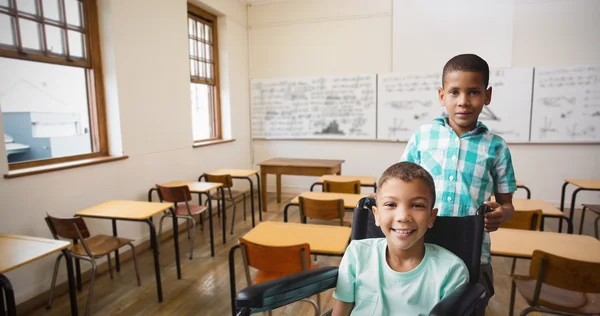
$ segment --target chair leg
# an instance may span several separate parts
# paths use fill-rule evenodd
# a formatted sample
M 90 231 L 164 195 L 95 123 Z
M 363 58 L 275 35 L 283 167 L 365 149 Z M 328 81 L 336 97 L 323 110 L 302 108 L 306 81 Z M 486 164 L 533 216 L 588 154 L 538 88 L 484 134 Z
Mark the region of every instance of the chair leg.
M 201 231 L 203 231 L 203 222 L 204 212 L 199 214 L 199 219 L 201 227 Z
M 91 259 L 90 261 L 92 265 L 92 274 L 89 287 L 88 299 L 87 299 L 85 315 L 87 316 L 90 315 L 91 304 L 92 302 L 93 292 L 96 274 L 97 270 L 97 266 L 95 260 Z
M 234 225 L 236 210 L 237 207 L 236 206 L 235 200 L 232 199 L 233 210 L 231 223 L 231 227 L 230 234 L 233 234 Z
M 160 253 L 160 247 L 162 239 L 162 227 L 164 218 L 168 216 L 167 215 L 163 215 L 160 220 L 159 225 L 159 231 L 157 241 L 157 252 Z
M 594 224 L 594 228 L 595 236 L 597 239 L 600 239 L 599 234 L 599 228 L 598 226 L 600 218 L 600 214 L 595 220 Z
M 515 295 L 516 289 L 516 285 L 514 281 L 515 280 L 511 281 L 511 293 L 509 307 L 509 316 L 513 316 L 514 312 Z
M 128 245 L 130 246 L 132 254 L 133 261 L 134 263 L 134 267 L 138 284 L 138 286 L 141 286 L 141 278 L 140 278 L 138 265 L 136 252 L 135 249 L 135 245 L 134 247 L 133 243 L 129 242 Z
M 320 293 L 317 293 L 316 297 L 317 301 L 316 300 L 317 304 L 317 312 L 316 316 L 319 316 L 320 312 L 321 304 L 321 300 Z
M 188 228 L 190 220 L 192 224 L 192 232 L 191 234 L 190 245 L 189 260 L 192 260 L 193 258 L 194 245 L 195 237 L 195 220 L 192 218 L 194 217 L 187 217 L 188 221 Z
M 243 220 L 246 221 L 246 194 L 244 193 L 242 194 L 243 200 Z
M 585 205 L 582 209 L 581 220 L 580 219 L 579 235 L 583 234 L 582 233 L 582 230 L 584 222 L 585 213 L 587 208 Z
M 520 316 L 524 316 L 536 310 L 537 309 L 533 307 L 529 307 L 527 308 L 522 311 L 521 310 Z
M 513 258 L 513 260 L 510 274 L 511 278 L 513 274 L 514 276 L 514 272 L 516 267 L 517 258 Z
M 187 231 L 187 235 L 188 241 L 191 237 L 190 232 L 190 226 L 189 221 L 186 221 Z
M 53 274 L 50 292 L 48 300 L 46 306 L 47 309 L 50 309 L 52 304 L 54 290 L 55 288 L 57 276 L 61 258 L 64 256 L 61 252 L 57 257 L 55 261 L 54 271 Z
M 112 264 L 111 256 L 109 252 L 107 255 L 108 261 L 107 260 L 108 264 L 108 267 L 110 275 L 110 278 L 111 280 L 114 279 Z

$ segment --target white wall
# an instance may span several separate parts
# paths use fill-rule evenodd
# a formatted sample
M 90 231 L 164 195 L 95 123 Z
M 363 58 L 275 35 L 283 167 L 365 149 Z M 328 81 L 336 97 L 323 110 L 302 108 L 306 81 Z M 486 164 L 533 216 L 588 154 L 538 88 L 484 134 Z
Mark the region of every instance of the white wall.
M 310 75 L 337 75 L 386 72 L 392 71 L 392 0 L 355 1 L 335 0 L 292 0 L 284 2 L 260 3 L 249 6 L 250 78 L 288 77 Z M 600 29 L 600 1 L 592 0 L 519 0 L 515 3 L 512 66 L 541 66 L 583 64 L 600 64 L 600 39 L 594 31 Z M 510 144 L 517 178 L 531 188 L 533 197 L 559 204 L 561 187 L 564 178 L 600 178 L 600 144 L 559 145 Z M 272 157 L 323 158 L 345 159 L 343 174 L 379 176 L 385 168 L 399 159 L 406 143 L 375 142 L 329 141 L 254 140 L 253 164 Z M 426 59 L 407 58 L 393 68 L 405 69 L 440 70 L 444 64 L 434 65 Z M 315 178 L 283 176 L 284 191 L 304 191 Z M 407 27 L 404 46 L 408 56 L 414 56 L 413 49 L 424 35 L 417 29 Z M 600 202 L 600 194 L 585 192 L 579 194 L 578 202 Z M 460 41 L 477 41 L 477 38 L 464 38 L 457 34 L 452 34 L 452 25 L 447 25 L 448 36 Z M 269 184 L 273 192 L 274 177 L 269 177 Z
M 249 127 L 247 32 L 245 26 L 246 6 L 237 0 L 213 1 L 219 14 L 220 58 L 223 68 L 223 105 L 225 113 L 237 113 L 224 115 L 226 133 L 237 140 L 232 143 L 192 149 L 192 132 L 187 33 L 187 9 L 185 0 L 107 0 L 99 1 L 105 77 L 111 144 L 111 152 L 129 155 L 127 160 L 13 179 L 0 179 L 0 232 L 52 238 L 43 219 L 45 212 L 58 216 L 69 216 L 83 208 L 112 199 L 145 200 L 148 189 L 154 184 L 178 179 L 195 180 L 203 172 L 216 168 L 247 168 L 251 167 Z M 18 268 L 7 274 L 14 286 L 18 303 L 49 289 L 54 256 Z M 119 222 L 119 233 L 140 242 L 148 238 L 148 230 L 145 224 Z M 110 233 L 110 221 L 86 220 L 93 233 Z M 0 146 L 0 173 L 5 174 L 8 170 L 4 146 Z

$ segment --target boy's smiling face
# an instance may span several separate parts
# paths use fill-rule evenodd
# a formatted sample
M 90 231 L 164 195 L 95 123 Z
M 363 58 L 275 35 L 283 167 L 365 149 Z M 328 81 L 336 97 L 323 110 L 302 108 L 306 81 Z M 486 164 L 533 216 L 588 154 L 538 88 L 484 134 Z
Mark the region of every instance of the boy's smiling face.
M 437 209 L 431 209 L 434 202 L 429 188 L 424 180 L 416 178 L 408 182 L 395 178 L 391 178 L 378 188 L 377 205 L 373 210 L 377 226 L 381 228 L 386 237 L 390 250 L 403 251 L 419 251 L 418 247 L 423 246 L 424 241 L 423 237 L 428 228 L 431 228 L 437 214 Z
M 446 73 L 443 79 L 443 88 L 438 89 L 439 98 L 441 105 L 446 107 L 449 119 L 449 123 L 458 136 L 460 136 L 474 129 L 476 126 L 478 118 L 484 106 L 491 102 L 492 89 L 491 87 L 486 90 L 482 74 L 478 72 L 456 71 L 451 71 Z

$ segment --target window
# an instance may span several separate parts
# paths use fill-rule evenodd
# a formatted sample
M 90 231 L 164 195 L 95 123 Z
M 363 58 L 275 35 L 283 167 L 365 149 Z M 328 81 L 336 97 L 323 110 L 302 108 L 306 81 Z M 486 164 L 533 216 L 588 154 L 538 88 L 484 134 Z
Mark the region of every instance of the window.
M 4 136 L 10 170 L 74 161 L 108 155 L 100 58 L 96 0 L 0 0 L 0 104 L 4 128 Z
M 221 126 L 221 115 L 219 97 L 219 87 L 217 47 L 217 20 L 215 16 L 188 3 L 188 35 L 189 39 L 191 92 L 193 137 L 195 142 L 222 139 Z

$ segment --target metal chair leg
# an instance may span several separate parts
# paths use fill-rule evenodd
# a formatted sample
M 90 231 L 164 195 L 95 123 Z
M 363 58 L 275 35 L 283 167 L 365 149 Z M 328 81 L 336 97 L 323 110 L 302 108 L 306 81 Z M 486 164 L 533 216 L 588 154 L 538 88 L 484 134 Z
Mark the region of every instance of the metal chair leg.
M 92 259 L 88 261 L 90 261 L 92 265 L 92 274 L 89 287 L 88 299 L 87 299 L 85 315 L 87 316 L 90 315 L 91 303 L 92 303 L 93 291 L 95 280 L 97 270 L 97 266 L 95 260 Z
M 46 306 L 47 309 L 50 309 L 52 304 L 54 290 L 55 288 L 57 276 L 61 258 L 64 256 L 61 252 L 57 257 L 55 261 L 55 263 L 53 275 L 52 280 L 51 287 L 48 300 Z M 68 260 L 70 259 L 65 259 Z
M 201 231 L 203 231 L 203 222 L 204 212 L 199 214 L 199 219 L 201 227 Z
M 516 289 L 516 285 L 513 279 L 511 282 L 511 293 L 509 307 L 509 316 L 513 316 L 514 312 L 515 295 Z
M 163 215 L 160 220 L 159 225 L 159 231 L 157 241 L 157 252 L 160 253 L 160 247 L 162 239 L 162 226 L 164 218 L 168 216 L 169 215 Z
M 242 194 L 243 200 L 243 220 L 246 221 L 246 194 L 244 193 Z
M 600 218 L 600 215 L 597 215 L 599 216 L 595 219 L 594 226 L 595 237 L 598 239 L 600 239 L 599 234 L 599 228 L 598 226 Z
M 141 286 L 141 279 L 140 277 L 138 265 L 136 252 L 135 249 L 135 245 L 134 247 L 133 243 L 129 242 L 128 245 L 130 246 L 132 254 L 133 261 L 134 263 L 134 267 L 138 284 L 138 286 Z
M 108 264 L 108 267 L 110 275 L 110 278 L 111 280 L 114 279 L 112 264 L 111 256 L 109 252 L 107 255 L 108 261 L 107 260 Z
M 191 237 L 190 232 L 190 228 L 189 221 L 186 221 L 187 231 L 187 238 L 190 239 Z
M 193 255 L 195 238 L 195 220 L 191 216 L 189 217 L 185 217 L 187 218 L 188 228 L 190 220 L 192 224 L 192 232 L 190 241 L 190 245 L 189 260 L 191 260 L 193 259 Z
M 528 307 L 530 308 L 527 308 L 522 311 L 521 310 L 520 316 L 524 316 L 530 313 L 531 312 L 536 311 L 537 309 L 533 307 Z
M 233 234 L 234 224 L 236 212 L 236 204 L 234 200 L 232 198 L 231 202 L 232 200 L 233 215 L 232 213 L 231 227 L 230 234 Z

